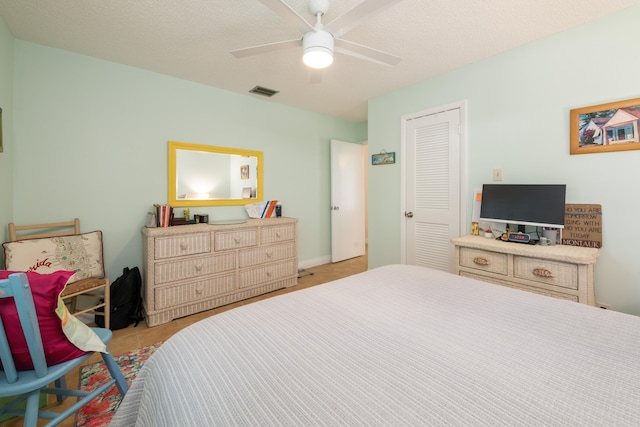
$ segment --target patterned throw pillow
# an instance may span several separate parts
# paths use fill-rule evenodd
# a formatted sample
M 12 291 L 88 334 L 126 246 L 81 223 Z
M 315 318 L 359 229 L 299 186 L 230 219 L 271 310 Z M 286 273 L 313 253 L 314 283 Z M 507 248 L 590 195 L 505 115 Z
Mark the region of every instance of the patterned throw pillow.
M 73 271 L 60 271 L 50 274 L 26 273 L 31 289 L 41 334 L 47 365 L 49 366 L 63 362 L 93 351 L 106 352 L 106 346 L 93 330 L 70 314 L 59 297 L 69 278 L 73 275 Z M 32 369 L 33 365 L 22 330 L 19 326 L 19 320 L 15 304 L 11 298 L 2 298 L 0 302 L 0 316 L 4 324 L 13 326 L 5 329 L 17 370 Z M 6 279 L 13 271 L 0 270 L 0 279 Z
M 97 231 L 77 235 L 32 239 L 3 243 L 5 269 L 16 271 L 35 272 L 43 274 L 63 270 L 77 272 L 69 281 L 70 283 L 87 278 L 103 278 L 105 274 L 103 260 L 102 231 Z

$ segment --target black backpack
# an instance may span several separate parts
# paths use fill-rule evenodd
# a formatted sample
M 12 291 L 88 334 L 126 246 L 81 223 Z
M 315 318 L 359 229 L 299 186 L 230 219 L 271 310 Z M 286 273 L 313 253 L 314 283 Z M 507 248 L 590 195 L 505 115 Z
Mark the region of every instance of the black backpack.
M 133 322 L 136 327 L 143 318 L 142 297 L 141 293 L 142 283 L 140 272 L 138 267 L 129 268 L 125 267 L 122 275 L 113 282 L 110 287 L 110 329 L 114 330 L 126 328 Z M 104 327 L 104 315 L 95 314 L 95 322 L 98 327 Z

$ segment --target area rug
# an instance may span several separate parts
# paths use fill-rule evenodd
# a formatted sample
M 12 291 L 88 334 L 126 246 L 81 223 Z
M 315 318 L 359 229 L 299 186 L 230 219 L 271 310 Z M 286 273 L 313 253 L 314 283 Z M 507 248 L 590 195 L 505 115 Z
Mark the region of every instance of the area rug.
M 108 425 L 120 404 L 122 397 L 114 385 L 78 411 L 76 419 L 76 426 L 81 427 L 102 427 Z M 120 367 L 124 377 L 130 386 L 137 375 L 141 367 L 144 363 L 160 346 L 163 342 L 159 342 L 152 345 L 140 348 L 122 355 L 113 357 Z M 88 365 L 82 368 L 80 375 L 80 388 L 83 390 L 93 390 L 110 379 L 109 373 L 104 363 L 97 363 L 92 365 Z

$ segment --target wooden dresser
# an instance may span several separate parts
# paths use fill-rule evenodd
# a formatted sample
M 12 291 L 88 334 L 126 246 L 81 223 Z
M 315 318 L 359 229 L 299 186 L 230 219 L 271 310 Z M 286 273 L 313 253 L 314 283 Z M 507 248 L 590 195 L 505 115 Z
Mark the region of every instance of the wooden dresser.
M 591 305 L 596 305 L 594 285 L 594 267 L 600 249 L 559 245 L 545 246 L 508 242 L 477 236 L 468 236 L 452 239 L 456 252 L 456 274 L 492 283 Z
M 298 265 L 297 250 L 297 219 L 287 218 L 269 218 L 265 219 L 248 219 L 245 223 L 224 225 L 197 224 L 160 228 L 143 228 L 143 295 L 146 318 L 149 326 L 154 326 L 168 322 L 174 319 L 210 309 L 297 284 Z

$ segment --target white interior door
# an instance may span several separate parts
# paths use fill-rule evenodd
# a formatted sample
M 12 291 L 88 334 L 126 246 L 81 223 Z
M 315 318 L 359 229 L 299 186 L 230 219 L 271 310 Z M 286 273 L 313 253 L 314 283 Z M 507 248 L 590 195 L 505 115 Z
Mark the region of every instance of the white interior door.
M 461 136 L 461 108 L 454 108 L 409 119 L 404 124 L 404 181 L 405 194 L 404 227 L 404 254 L 403 261 L 409 264 L 426 266 L 450 272 L 454 272 L 454 247 L 450 242 L 451 238 L 460 236 L 462 228 L 464 208 L 461 204 L 462 163 Z
M 332 139 L 331 144 L 331 244 L 332 248 L 331 261 L 336 262 L 355 257 L 365 255 L 365 192 L 363 156 L 363 145 L 345 142 Z

